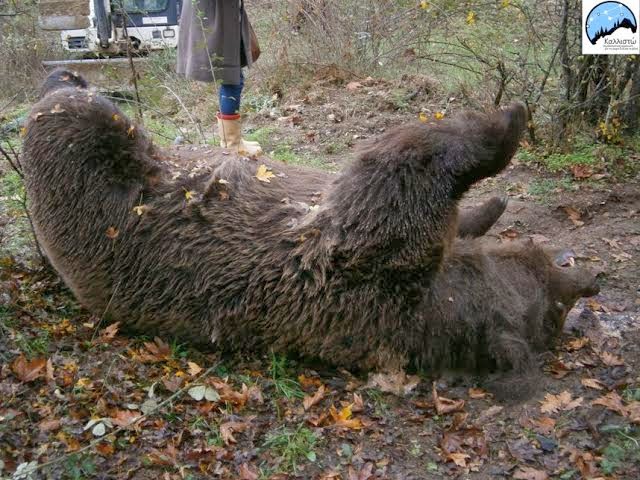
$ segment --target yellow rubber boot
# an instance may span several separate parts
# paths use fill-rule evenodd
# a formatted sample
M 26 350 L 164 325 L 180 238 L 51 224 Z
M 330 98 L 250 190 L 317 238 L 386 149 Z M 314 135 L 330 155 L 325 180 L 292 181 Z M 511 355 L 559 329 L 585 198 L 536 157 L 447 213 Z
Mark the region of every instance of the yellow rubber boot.
M 261 154 L 262 150 L 258 142 L 247 141 L 242 138 L 241 129 L 241 120 L 239 114 L 233 115 L 226 115 L 218 113 L 218 132 L 220 139 L 220 147 L 235 151 L 242 155 L 253 157 Z

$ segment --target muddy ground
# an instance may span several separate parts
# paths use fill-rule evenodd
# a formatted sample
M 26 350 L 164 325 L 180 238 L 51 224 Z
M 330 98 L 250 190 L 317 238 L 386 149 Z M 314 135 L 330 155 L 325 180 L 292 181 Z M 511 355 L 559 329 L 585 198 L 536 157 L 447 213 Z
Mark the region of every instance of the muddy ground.
M 544 245 L 573 248 L 578 262 L 600 271 L 601 293 L 592 299 L 583 299 L 573 311 L 557 350 L 541 359 L 542 380 L 535 396 L 519 404 L 499 404 L 474 378 L 452 375 L 442 378 L 387 375 L 373 381 L 321 366 L 275 356 L 224 358 L 155 339 L 125 336 L 79 307 L 54 273 L 26 266 L 22 258 L 3 258 L 0 274 L 0 478 L 202 479 L 371 479 L 508 478 L 536 480 L 593 478 L 640 479 L 640 190 L 637 176 L 620 181 L 608 175 L 568 181 L 517 161 L 506 172 L 477 186 L 463 202 L 470 206 L 496 194 L 510 196 L 507 211 L 488 236 L 488 242 L 511 242 L 529 238 Z M 275 110 L 252 116 L 250 128 L 270 127 L 267 151 L 285 143 L 301 159 L 320 158 L 321 166 L 338 170 L 358 142 L 423 111 L 430 115 L 445 110 L 450 101 L 424 109 L 414 106 L 411 114 L 398 111 L 397 99 L 387 108 L 388 95 L 368 93 L 364 87 L 317 90 Z M 376 103 L 356 107 L 347 98 L 357 94 Z M 410 102 L 431 89 L 426 79 Z

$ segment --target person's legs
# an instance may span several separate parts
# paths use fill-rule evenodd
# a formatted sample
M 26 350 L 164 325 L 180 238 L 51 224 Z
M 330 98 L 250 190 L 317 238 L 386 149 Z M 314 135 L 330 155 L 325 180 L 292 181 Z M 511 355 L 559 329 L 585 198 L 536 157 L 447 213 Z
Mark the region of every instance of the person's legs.
M 241 72 L 239 85 L 225 84 L 221 85 L 219 89 L 219 99 L 218 128 L 222 147 L 237 150 L 239 153 L 253 156 L 259 155 L 262 151 L 258 142 L 253 142 L 242 139 L 240 113 L 240 106 L 241 96 L 244 85 L 244 76 Z
M 241 71 L 240 76 L 240 82 L 238 85 L 228 84 L 222 84 L 219 89 L 219 103 L 220 113 L 223 115 L 234 115 L 239 114 L 240 108 L 241 96 L 244 85 L 244 75 Z

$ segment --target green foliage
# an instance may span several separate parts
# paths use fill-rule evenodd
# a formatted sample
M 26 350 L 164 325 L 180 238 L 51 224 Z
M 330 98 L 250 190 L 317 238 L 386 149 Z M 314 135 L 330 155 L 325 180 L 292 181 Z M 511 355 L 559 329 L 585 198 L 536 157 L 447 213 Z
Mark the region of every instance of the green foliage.
M 369 400 L 373 402 L 376 415 L 380 416 L 384 416 L 388 411 L 389 407 L 385 400 L 385 395 L 382 391 L 372 388 L 368 388 L 365 392 Z
M 298 381 L 292 378 L 289 374 L 289 370 L 286 357 L 282 356 L 278 356 L 271 352 L 271 356 L 269 370 L 275 391 L 277 396 L 289 399 L 296 398 L 301 399 L 304 397 L 304 393 Z
M 620 467 L 626 456 L 626 451 L 623 447 L 612 441 L 604 450 L 602 459 L 600 465 L 604 474 L 611 475 Z
M 640 401 L 640 388 L 633 388 L 629 387 L 624 391 L 623 395 L 624 399 L 629 402 L 638 401 Z
M 516 159 L 521 162 L 525 164 L 533 164 L 536 162 L 537 156 L 533 153 L 530 151 L 523 148 L 521 148 L 516 154 Z
M 82 480 L 93 477 L 96 472 L 96 467 L 95 460 L 89 455 L 85 455 L 71 454 L 65 462 L 64 461 L 65 472 L 68 477 L 73 480 Z
M 252 141 L 257 141 L 262 147 L 264 149 L 269 145 L 273 144 L 272 136 L 276 134 L 277 130 L 275 127 L 262 127 L 250 132 L 246 133 L 244 136 L 247 140 Z
M 283 472 L 296 472 L 299 465 L 305 461 L 316 462 L 316 454 L 314 450 L 318 442 L 318 436 L 308 428 L 300 425 L 297 429 L 281 428 L 267 435 L 263 447 L 271 450 L 275 456 L 279 458 L 279 469 Z
M 0 177 L 0 214 L 10 220 L 8 224 L 4 226 L 4 231 L 0 233 L 0 256 L 11 256 L 21 254 L 27 256 L 33 245 L 33 240 L 30 231 L 25 209 L 26 203 L 26 193 L 22 180 L 16 171 L 9 170 L 6 174 Z
M 16 171 L 10 171 L 5 175 L 0 178 L 0 195 L 3 199 L 4 207 L 9 209 L 10 216 L 23 215 L 24 211 L 23 207 L 26 194 L 22 180 Z
M 43 356 L 47 354 L 49 349 L 50 339 L 49 333 L 45 330 L 41 330 L 35 337 L 27 337 L 21 333 L 17 333 L 15 340 L 17 346 L 25 355 L 29 359 L 40 356 Z
M 188 357 L 188 353 L 189 345 L 184 343 L 179 343 L 175 340 L 170 343 L 171 355 L 174 359 L 178 360 L 182 358 L 183 359 Z
M 553 179 L 543 179 L 539 180 L 535 180 L 530 183 L 528 189 L 528 193 L 533 196 L 540 196 L 538 197 L 546 196 L 550 194 L 555 191 L 558 187 L 557 180 Z
M 602 458 L 600 462 L 600 467 L 605 475 L 612 475 L 626 464 L 640 462 L 640 428 L 632 426 L 616 426 L 613 430 L 615 437 L 602 451 Z
M 579 145 L 572 152 L 564 154 L 557 153 L 550 155 L 543 160 L 543 163 L 551 172 L 568 171 L 571 167 L 579 165 L 595 165 L 598 161 L 594 154 L 594 145 Z
M 217 423 L 208 421 L 203 417 L 199 416 L 194 419 L 191 423 L 190 431 L 199 430 L 204 432 L 205 437 L 209 446 L 213 446 L 220 447 L 224 446 L 224 442 L 221 436 L 220 431 L 219 425 Z

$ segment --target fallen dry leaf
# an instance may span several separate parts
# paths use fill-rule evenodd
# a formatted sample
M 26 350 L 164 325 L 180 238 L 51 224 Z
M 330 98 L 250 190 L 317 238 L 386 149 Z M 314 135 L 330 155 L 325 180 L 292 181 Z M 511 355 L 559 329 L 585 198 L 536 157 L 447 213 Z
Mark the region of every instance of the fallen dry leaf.
M 565 347 L 568 351 L 576 351 L 580 350 L 590 343 L 588 342 L 590 341 L 588 337 L 583 337 L 575 339 L 574 339 L 568 342 L 567 343 Z
M 79 450 L 81 446 L 79 441 L 62 431 L 60 431 L 56 436 L 57 439 L 66 445 L 66 452 L 73 452 Z
M 326 471 L 321 474 L 318 480 L 341 480 L 342 476 L 341 476 L 340 472 L 333 469 L 331 469 Z
M 184 383 L 184 379 L 180 377 L 174 376 L 170 378 L 163 378 L 162 380 L 163 384 L 168 391 L 172 393 L 176 392 L 181 388 L 183 383 Z
M 46 365 L 46 373 L 45 375 L 47 380 L 53 382 L 55 381 L 54 369 L 52 360 L 48 358 Z
M 198 374 L 202 372 L 202 368 L 197 364 L 194 362 L 188 362 L 187 365 L 188 365 L 188 369 L 189 375 L 193 376 L 197 376 Z
M 599 356 L 603 363 L 607 366 L 622 366 L 625 364 L 622 358 L 608 352 L 601 352 Z
M 630 403 L 627 407 L 627 412 L 630 419 L 631 423 L 638 425 L 640 425 L 640 402 L 636 401 Z
M 361 420 L 352 418 L 352 406 L 351 404 L 344 407 L 339 411 L 332 405 L 329 410 L 329 413 L 334 425 L 338 427 L 341 427 L 354 430 L 359 430 L 363 428 Z
M 481 389 L 477 388 L 470 388 L 468 391 L 469 397 L 473 399 L 483 399 L 490 395 L 489 393 Z
M 584 378 L 586 379 L 581 379 L 581 383 L 583 386 L 597 390 L 602 390 L 605 388 L 604 384 L 600 381 L 596 379 L 590 378 Z
M 583 398 L 572 399 L 571 393 L 567 391 L 564 391 L 558 395 L 546 394 L 544 401 L 541 402 L 541 413 L 556 413 L 560 411 L 566 411 L 575 409 L 582 404 Z
M 570 206 L 564 206 L 562 208 L 575 226 L 579 227 L 584 225 L 584 223 L 581 219 L 581 213 L 574 208 Z
M 606 407 L 608 409 L 618 413 L 623 416 L 627 416 L 628 414 L 627 409 L 624 405 L 621 396 L 616 392 L 610 392 L 608 394 L 593 401 L 592 400 L 592 405 L 598 405 Z
M 40 431 L 45 432 L 49 432 L 54 431 L 59 429 L 61 425 L 61 423 L 60 419 L 45 419 L 38 424 Z
M 415 389 L 420 382 L 420 378 L 417 376 L 407 375 L 403 370 L 394 372 L 370 374 L 367 384 L 365 388 L 374 388 L 386 393 L 391 393 L 400 396 L 405 396 Z
M 369 462 L 364 465 L 360 471 L 356 471 L 352 466 L 349 467 L 348 472 L 348 480 L 368 480 L 372 478 L 374 469 L 374 463 Z
M 107 341 L 111 340 L 117 335 L 120 323 L 119 321 L 108 326 L 100 331 L 98 341 L 101 343 L 107 343 Z
M 544 471 L 538 470 L 528 467 L 520 467 L 514 474 L 512 479 L 521 480 L 548 480 L 548 474 Z
M 596 464 L 596 460 L 593 454 L 589 452 L 582 452 L 575 449 L 571 449 L 570 456 L 570 461 L 574 463 L 580 472 L 583 478 L 588 479 L 592 479 L 596 476 L 597 470 Z
M 589 178 L 593 175 L 593 171 L 589 166 L 585 165 L 574 165 L 571 167 L 571 171 L 575 179 L 584 179 Z
M 458 453 L 460 452 L 456 453 L 451 453 L 446 456 L 447 461 L 450 461 L 461 467 L 466 467 L 467 465 L 467 461 L 470 457 L 470 455 L 463 453 Z
M 531 428 L 537 432 L 543 435 L 547 435 L 551 434 L 554 430 L 556 425 L 556 420 L 549 417 L 541 417 L 537 419 L 531 419 L 528 423 Z
M 224 442 L 227 446 L 233 443 L 237 443 L 237 440 L 234 438 L 233 433 L 241 433 L 245 431 L 250 426 L 250 422 L 227 422 L 221 424 L 219 428 L 221 437 Z
M 103 456 L 107 457 L 112 455 L 115 451 L 115 447 L 111 444 L 107 443 L 100 443 L 95 447 L 98 453 Z
M 156 336 L 153 342 L 145 342 L 144 346 L 146 350 L 141 349 L 138 357 L 141 362 L 146 363 L 155 363 L 167 360 L 171 358 L 171 346 Z
M 258 470 L 254 467 L 252 467 L 246 463 L 243 463 L 239 468 L 239 480 L 258 480 L 260 476 Z
M 438 415 L 443 415 L 455 412 L 462 411 L 465 405 L 465 400 L 452 400 L 447 398 L 441 397 L 438 395 L 435 382 L 433 382 L 432 391 L 433 399 L 435 408 Z
M 563 378 L 571 373 L 571 369 L 563 362 L 560 360 L 556 360 L 546 367 L 546 369 L 554 378 L 559 379 Z
M 316 377 L 306 377 L 306 376 L 302 374 L 298 376 L 298 381 L 304 389 L 309 389 L 313 387 L 318 388 L 322 385 L 322 383 L 320 379 Z
M 11 364 L 11 370 L 19 380 L 25 383 L 31 382 L 45 375 L 46 371 L 47 360 L 43 358 L 39 358 L 28 361 L 22 354 L 19 357 L 15 358 Z
M 324 398 L 325 390 L 324 385 L 321 385 L 316 391 L 313 396 L 305 396 L 303 399 L 303 406 L 305 411 L 308 411 L 311 407 L 315 405 L 319 402 Z
M 353 412 L 355 413 L 364 411 L 364 402 L 362 396 L 357 393 L 353 393 L 352 413 Z
M 126 427 L 131 425 L 137 421 L 142 415 L 139 411 L 126 410 L 116 410 L 115 415 L 110 418 L 112 424 L 121 427 Z

